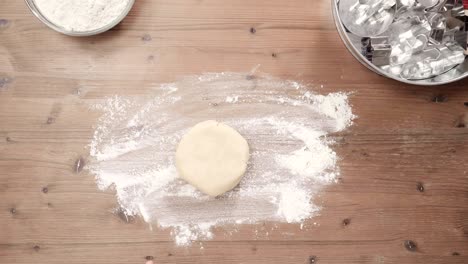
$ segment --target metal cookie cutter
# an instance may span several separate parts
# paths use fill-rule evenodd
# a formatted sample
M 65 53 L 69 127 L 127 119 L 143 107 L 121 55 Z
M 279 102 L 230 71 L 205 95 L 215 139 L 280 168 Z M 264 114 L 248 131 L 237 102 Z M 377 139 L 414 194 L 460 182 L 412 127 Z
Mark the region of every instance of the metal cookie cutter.
M 362 46 L 361 51 L 362 55 L 366 57 L 369 61 L 378 66 L 388 65 L 390 62 L 390 55 L 392 51 L 392 47 L 389 43 L 388 37 L 384 36 L 377 37 L 368 38 L 362 38 L 361 41 Z
M 413 62 L 407 63 L 402 66 L 402 70 L 400 73 L 400 77 L 406 79 L 413 79 L 413 80 L 429 78 L 432 74 L 432 70 L 433 70 L 430 66 L 430 62 L 439 60 L 441 56 L 441 52 L 436 48 L 432 48 L 426 50 L 418 55 L 414 56 Z
M 339 0 L 339 11 L 343 21 L 344 26 L 351 32 L 357 36 L 364 37 L 374 37 L 379 35 L 386 31 L 391 24 L 394 18 L 396 6 L 396 0 Z
M 442 42 L 447 26 L 447 19 L 443 14 L 439 13 L 429 13 L 427 16 L 428 21 L 431 26 L 431 30 L 430 35 L 431 40 L 438 44 Z
M 427 10 L 437 10 L 444 6 L 447 1 L 448 0 L 418 0 L 418 4 L 419 3 L 424 6 Z

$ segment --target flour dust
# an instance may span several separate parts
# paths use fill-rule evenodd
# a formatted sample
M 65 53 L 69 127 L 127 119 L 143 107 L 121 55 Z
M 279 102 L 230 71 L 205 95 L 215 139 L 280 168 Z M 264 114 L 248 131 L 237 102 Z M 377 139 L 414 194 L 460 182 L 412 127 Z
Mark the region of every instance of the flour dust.
M 309 87 L 297 82 L 277 79 L 269 76 L 253 76 L 240 73 L 210 73 L 187 77 L 176 82 L 154 86 L 154 93 L 146 97 L 126 97 L 114 96 L 92 107 L 103 112 L 96 127 L 90 150 L 93 161 L 88 165 L 89 171 L 95 175 L 98 186 L 103 190 L 114 188 L 121 207 L 127 215 L 140 215 L 147 222 L 163 228 L 171 228 L 176 245 L 188 245 L 195 240 L 208 240 L 213 238 L 212 227 L 242 224 L 253 224 L 269 221 L 301 224 L 318 213 L 320 207 L 313 203 L 314 198 L 323 187 L 335 182 L 339 173 L 336 153 L 332 150 L 333 141 L 327 138 L 328 134 L 344 130 L 351 125 L 354 118 L 346 93 L 333 93 L 326 95 L 315 94 Z M 247 173 L 237 188 L 220 197 L 210 198 L 179 178 L 174 163 L 174 155 L 178 142 L 188 129 L 199 122 L 210 119 L 222 122 L 238 130 L 248 140 L 251 150 L 251 158 Z

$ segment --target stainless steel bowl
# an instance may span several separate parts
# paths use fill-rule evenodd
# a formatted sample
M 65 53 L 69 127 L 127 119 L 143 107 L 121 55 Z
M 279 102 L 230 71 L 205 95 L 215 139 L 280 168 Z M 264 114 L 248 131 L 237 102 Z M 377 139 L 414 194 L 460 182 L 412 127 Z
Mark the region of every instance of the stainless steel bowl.
M 340 18 L 338 6 L 339 0 L 332 0 L 332 7 L 333 15 L 338 32 L 345 45 L 352 55 L 361 63 L 369 69 L 378 74 L 404 83 L 416 85 L 422 85 L 429 86 L 446 84 L 460 80 L 468 76 L 468 60 L 466 59 L 463 63 L 452 69 L 442 74 L 432 78 L 420 80 L 412 80 L 404 79 L 394 75 L 389 74 L 373 64 L 364 57 L 361 53 L 361 38 L 354 35 L 354 34 L 347 32 Z
M 26 4 L 34 15 L 42 22 L 50 28 L 56 31 L 66 35 L 73 36 L 90 36 L 99 34 L 107 31 L 114 27 L 118 24 L 127 16 L 129 12 L 132 8 L 136 0 L 131 0 L 126 8 L 119 17 L 118 17 L 113 21 L 107 25 L 101 28 L 90 31 L 73 31 L 67 30 L 60 26 L 52 22 L 45 17 L 36 6 L 34 0 L 25 0 Z

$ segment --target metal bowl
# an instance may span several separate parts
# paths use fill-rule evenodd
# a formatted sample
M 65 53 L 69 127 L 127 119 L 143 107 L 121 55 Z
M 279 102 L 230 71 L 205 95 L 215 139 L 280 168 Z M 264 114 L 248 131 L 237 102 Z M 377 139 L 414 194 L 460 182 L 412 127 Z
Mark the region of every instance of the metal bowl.
M 90 36 L 99 34 L 107 31 L 114 27 L 118 24 L 127 16 L 129 12 L 132 8 L 136 0 L 130 0 L 128 5 L 125 9 L 120 16 L 119 16 L 113 21 L 107 25 L 103 27 L 94 30 L 88 31 L 73 31 L 67 30 L 60 26 L 52 22 L 45 17 L 36 6 L 34 0 L 25 0 L 26 4 L 34 15 L 42 22 L 50 28 L 60 33 L 70 36 Z
M 462 79 L 468 76 L 468 61 L 466 58 L 463 63 L 440 75 L 431 78 L 419 80 L 408 80 L 388 73 L 373 64 L 361 54 L 361 38 L 347 31 L 340 18 L 338 6 L 339 0 L 332 0 L 332 7 L 333 15 L 338 32 L 346 47 L 355 58 L 367 68 L 378 74 L 397 81 L 409 84 L 430 86 L 448 84 Z

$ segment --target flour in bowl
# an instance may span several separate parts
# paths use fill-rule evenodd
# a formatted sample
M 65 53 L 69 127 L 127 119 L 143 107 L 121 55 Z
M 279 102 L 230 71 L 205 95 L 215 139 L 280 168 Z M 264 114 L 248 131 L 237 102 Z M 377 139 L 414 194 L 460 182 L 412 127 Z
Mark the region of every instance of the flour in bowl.
M 100 29 L 116 21 L 126 10 L 132 0 L 34 0 L 35 5 L 42 15 L 46 17 L 52 23 L 68 31 L 77 32 L 85 32 Z

